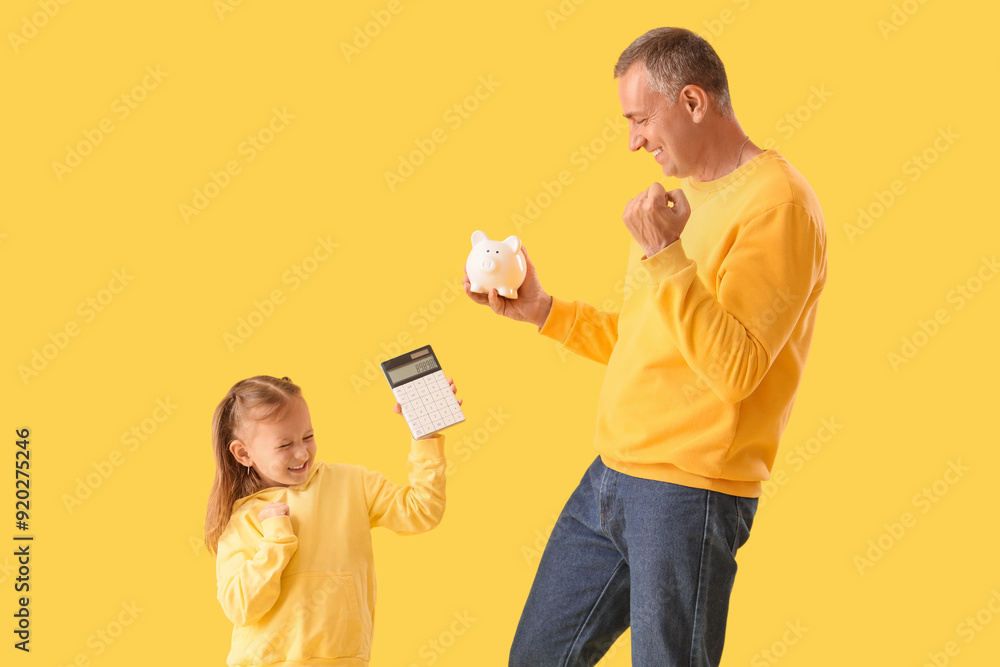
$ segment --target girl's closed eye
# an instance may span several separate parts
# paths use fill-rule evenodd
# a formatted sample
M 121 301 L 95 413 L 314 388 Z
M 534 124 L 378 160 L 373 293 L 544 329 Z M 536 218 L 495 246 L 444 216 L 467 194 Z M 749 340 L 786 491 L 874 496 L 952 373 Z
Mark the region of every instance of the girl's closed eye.
M 314 434 L 310 434 L 303 439 L 307 441 L 315 439 L 314 438 Z M 293 443 L 289 442 L 290 443 L 285 443 L 281 445 L 280 444 L 280 448 L 290 447 Z

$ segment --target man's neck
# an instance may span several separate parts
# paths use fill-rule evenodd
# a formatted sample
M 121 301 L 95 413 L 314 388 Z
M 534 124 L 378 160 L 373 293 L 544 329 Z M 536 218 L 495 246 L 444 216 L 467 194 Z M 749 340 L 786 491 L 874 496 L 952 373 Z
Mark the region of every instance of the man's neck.
M 751 142 L 736 121 L 721 123 L 717 129 L 709 132 L 710 139 L 702 152 L 702 158 L 690 176 L 692 180 L 701 182 L 714 181 L 732 172 L 763 151 Z

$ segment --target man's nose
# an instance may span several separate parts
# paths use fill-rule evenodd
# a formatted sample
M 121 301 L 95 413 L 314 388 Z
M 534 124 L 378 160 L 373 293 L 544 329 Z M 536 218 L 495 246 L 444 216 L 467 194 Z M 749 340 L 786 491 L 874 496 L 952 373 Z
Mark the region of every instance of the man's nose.
M 634 128 L 630 128 L 629 137 L 629 147 L 631 151 L 635 151 L 642 147 L 645 142 L 644 137 Z

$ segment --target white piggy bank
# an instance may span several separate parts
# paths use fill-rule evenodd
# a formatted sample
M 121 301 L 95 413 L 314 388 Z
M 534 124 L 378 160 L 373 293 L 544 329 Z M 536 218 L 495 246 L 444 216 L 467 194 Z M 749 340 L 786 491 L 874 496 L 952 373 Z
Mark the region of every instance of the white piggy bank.
M 476 230 L 471 237 L 473 247 L 466 262 L 466 270 L 471 284 L 470 291 L 478 293 L 487 293 L 495 287 L 500 295 L 509 298 L 516 299 L 518 289 L 525 279 L 527 267 L 525 258 L 521 251 L 521 242 L 517 236 L 509 236 L 503 241 L 492 241 L 484 232 Z

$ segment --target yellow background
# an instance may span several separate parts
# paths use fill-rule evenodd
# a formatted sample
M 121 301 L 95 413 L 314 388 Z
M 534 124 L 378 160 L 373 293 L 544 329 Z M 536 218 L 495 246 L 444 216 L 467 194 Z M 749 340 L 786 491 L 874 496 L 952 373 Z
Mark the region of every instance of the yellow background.
M 727 67 L 737 118 L 758 146 L 771 140 L 810 181 L 824 206 L 830 272 L 807 367 L 774 469 L 786 475 L 760 506 L 733 593 L 723 665 L 923 665 L 932 653 L 956 666 L 993 665 L 1000 650 L 1000 619 L 986 606 L 1000 586 L 995 511 L 998 280 L 974 281 L 1000 245 L 992 194 L 998 155 L 994 129 L 997 8 L 981 3 L 730 1 L 699 3 L 569 1 L 501 3 L 401 0 L 386 23 L 388 2 L 310 3 L 215 3 L 68 2 L 49 18 L 36 0 L 4 2 L 2 64 L 4 148 L 0 237 L 4 316 L 2 403 L 8 467 L 14 457 L 14 429 L 31 428 L 31 654 L 13 650 L 13 474 L 6 474 L 0 588 L 4 664 L 69 665 L 80 657 L 94 665 L 224 664 L 232 628 L 215 599 L 214 562 L 200 541 L 212 471 L 209 419 L 231 384 L 252 374 L 288 375 L 305 389 L 322 460 L 364 464 L 402 482 L 409 437 L 383 378 L 351 384 L 400 340 L 432 344 L 465 401 L 466 423 L 448 430 L 448 510 L 441 526 L 412 539 L 374 531 L 379 590 L 373 665 L 502 665 L 553 518 L 588 465 L 601 366 L 566 354 L 527 325 L 501 320 L 454 291 L 476 228 L 497 239 L 519 232 L 548 292 L 612 308 L 620 305 L 628 238 L 620 217 L 627 200 L 663 176 L 648 154 L 628 152 L 626 133 L 609 130 L 621 116 L 612 64 L 633 38 L 658 25 L 684 25 L 711 39 Z M 276 289 L 285 300 L 233 350 L 223 337 Z M 440 127 L 446 138 L 392 191 L 384 177 Z M 240 171 L 187 223 L 180 210 L 232 160 Z M 564 169 L 573 179 L 527 226 L 513 222 Z M 240 144 L 269 125 L 276 108 L 294 116 L 251 161 Z M 103 123 L 113 129 L 61 180 L 54 167 Z M 142 610 L 110 645 L 96 639 L 132 603 Z M 861 235 L 848 235 L 861 207 L 877 213 L 898 179 L 898 193 Z M 934 331 L 906 364 L 889 361 L 922 326 Z M 71 512 L 65 501 L 87 477 L 112 470 Z M 601 665 L 630 665 L 627 633 Z M 19 370 L 47 345 L 51 359 L 26 381 Z M 325 261 L 310 263 L 319 237 L 338 245 Z M 300 284 L 285 279 L 296 264 L 316 269 Z M 954 291 L 959 283 L 979 290 L 959 308 Z M 158 399 L 177 406 L 163 422 L 153 420 Z M 133 427 L 147 432 L 132 450 L 120 438 Z M 915 173 L 909 160 L 926 152 L 933 163 Z M 447 111 L 457 104 L 470 110 L 458 125 Z M 872 542 L 889 548 L 865 567 Z M 945 481 L 950 462 L 969 470 Z M 936 329 L 927 324 L 942 308 L 947 320 Z M 812 448 L 809 460 L 792 457 L 796 447 Z M 987 621 L 970 635 L 965 618 Z M 123 118 L 122 94 L 136 107 Z M 342 43 L 365 45 L 347 57 Z M 100 313 L 83 305 L 104 298 Z M 122 289 L 115 270 L 132 277 Z

